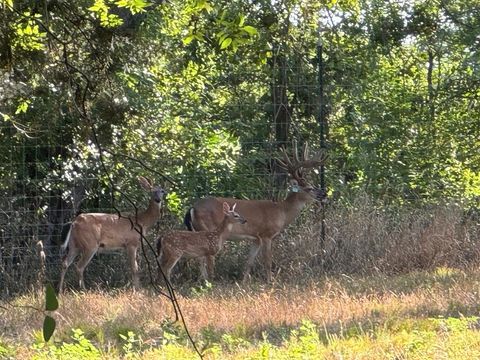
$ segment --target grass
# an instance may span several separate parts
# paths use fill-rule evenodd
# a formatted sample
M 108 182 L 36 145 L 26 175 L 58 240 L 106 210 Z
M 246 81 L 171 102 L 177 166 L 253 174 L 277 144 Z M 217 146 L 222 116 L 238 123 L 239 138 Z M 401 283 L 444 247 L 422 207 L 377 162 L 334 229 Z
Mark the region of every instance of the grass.
M 375 275 L 366 277 L 341 275 L 334 277 L 319 277 L 317 281 L 305 281 L 300 285 L 274 284 L 270 286 L 254 283 L 244 288 L 233 284 L 215 284 L 212 288 L 180 289 L 179 302 L 189 330 L 200 348 L 208 359 L 307 359 L 311 358 L 340 359 L 480 359 L 480 321 L 476 318 L 480 310 L 480 269 L 460 270 L 442 267 L 429 271 L 419 271 L 397 276 Z M 109 292 L 68 293 L 60 299 L 60 308 L 54 315 L 58 323 L 53 341 L 46 345 L 41 340 L 42 313 L 30 307 L 43 308 L 43 294 L 34 293 L 16 298 L 12 303 L 0 303 L 0 358 L 28 359 L 33 358 L 116 358 L 169 359 L 196 358 L 182 325 L 172 322 L 174 314 L 168 300 L 147 290 L 135 294 L 128 289 Z
M 348 206 L 331 206 L 327 214 L 327 236 L 323 245 L 319 243 L 319 221 L 308 220 L 309 213 L 279 236 L 274 243 L 275 281 L 271 286 L 255 281 L 247 286 L 236 285 L 232 279 L 238 279 L 248 244 L 231 242 L 215 264 L 219 280 L 212 287 L 192 285 L 196 276 L 185 262 L 176 267 L 176 284 L 183 284 L 178 290 L 178 299 L 189 331 L 198 347 L 208 359 L 480 359 L 480 270 L 477 265 L 480 254 L 480 233 L 477 219 L 466 217 L 460 206 L 452 205 L 412 209 L 407 207 L 383 209 L 366 197 L 360 197 Z M 15 359 L 198 359 L 181 323 L 173 322 L 174 313 L 168 300 L 148 290 L 136 292 L 118 289 L 106 291 L 70 292 L 60 298 L 60 309 L 53 315 L 58 322 L 54 337 L 47 345 L 42 340 L 43 311 L 44 293 L 33 292 L 13 298 L 10 302 L 0 302 L 0 358 Z M 89 269 L 92 276 L 86 283 L 95 284 L 104 272 Z M 111 272 L 125 279 L 124 265 L 111 267 Z M 26 287 L 20 280 L 15 285 L 20 294 Z M 27 274 L 33 268 L 24 263 Z

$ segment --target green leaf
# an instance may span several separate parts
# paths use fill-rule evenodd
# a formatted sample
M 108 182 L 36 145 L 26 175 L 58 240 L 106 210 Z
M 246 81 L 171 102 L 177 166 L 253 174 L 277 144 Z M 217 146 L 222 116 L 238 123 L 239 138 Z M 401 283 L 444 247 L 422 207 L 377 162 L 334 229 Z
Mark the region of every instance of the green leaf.
M 222 31 L 223 32 L 221 32 L 218 34 L 219 38 L 219 44 L 221 45 L 224 40 L 229 36 L 229 34 Z
M 228 37 L 223 41 L 222 41 L 221 45 L 221 49 L 226 49 L 232 42 L 232 38 Z
M 7 114 L 3 114 L 5 113 L 0 112 L 0 116 L 4 118 L 3 119 L 5 122 L 10 120 L 12 118 Z
M 252 26 L 248 25 L 247 25 L 242 28 L 242 29 L 248 33 L 253 36 L 254 35 L 258 34 L 258 32 L 256 28 Z
M 195 36 L 194 35 L 190 35 L 186 37 L 183 40 L 184 45 L 188 45 L 189 44 L 194 40 Z
M 47 283 L 46 288 L 46 305 L 45 309 L 48 311 L 53 311 L 57 310 L 59 305 L 58 302 L 53 286 L 49 283 Z
M 26 113 L 28 109 L 29 103 L 30 105 L 30 100 L 22 100 L 17 107 L 15 114 L 17 115 L 21 113 Z
M 3 4 L 7 6 L 8 8 L 12 9 L 13 7 L 13 0 L 2 0 L 4 1 L 0 1 L 0 4 Z
M 101 13 L 99 12 L 108 12 L 109 8 L 108 7 L 105 3 L 104 0 L 95 0 L 94 4 L 90 7 L 88 9 L 89 11 Z
M 128 8 L 132 14 L 140 13 L 145 11 L 145 8 L 151 5 L 151 4 L 143 0 L 118 0 L 117 2 L 116 0 L 116 5 L 120 7 Z
M 245 20 L 245 16 L 244 15 L 240 15 L 239 18 L 239 22 L 238 26 L 241 27 L 243 26 Z
M 47 315 L 44 320 L 43 325 L 43 337 L 46 343 L 47 342 L 48 342 L 52 336 L 54 332 L 56 326 L 56 322 L 55 319 L 50 316 Z
M 210 14 L 213 11 L 213 7 L 207 2 L 204 6 L 205 11 Z

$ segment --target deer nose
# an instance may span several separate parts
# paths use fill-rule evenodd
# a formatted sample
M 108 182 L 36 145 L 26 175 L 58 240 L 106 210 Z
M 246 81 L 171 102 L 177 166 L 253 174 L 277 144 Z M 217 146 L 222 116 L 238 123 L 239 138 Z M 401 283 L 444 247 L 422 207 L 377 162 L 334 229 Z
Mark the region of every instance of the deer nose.
M 163 191 L 159 193 L 155 193 L 154 198 L 155 202 L 159 203 L 161 202 L 163 197 L 167 194 L 165 191 Z

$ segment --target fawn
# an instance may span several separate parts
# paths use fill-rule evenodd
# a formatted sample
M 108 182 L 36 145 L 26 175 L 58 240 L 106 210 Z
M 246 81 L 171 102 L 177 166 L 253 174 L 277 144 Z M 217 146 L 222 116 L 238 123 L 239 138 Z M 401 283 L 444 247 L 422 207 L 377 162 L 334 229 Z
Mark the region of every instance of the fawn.
M 181 257 L 185 256 L 194 258 L 198 257 L 215 256 L 222 248 L 225 241 L 229 236 L 235 223 L 245 224 L 246 220 L 239 214 L 235 211 L 236 203 L 231 208 L 228 203 L 224 202 L 223 209 L 224 219 L 215 231 L 201 231 L 195 232 L 178 230 L 170 232 L 157 240 L 157 251 L 161 268 L 166 278 L 169 282 L 172 269 Z M 213 264 L 207 268 L 208 275 L 202 270 L 202 277 L 210 280 L 213 276 Z

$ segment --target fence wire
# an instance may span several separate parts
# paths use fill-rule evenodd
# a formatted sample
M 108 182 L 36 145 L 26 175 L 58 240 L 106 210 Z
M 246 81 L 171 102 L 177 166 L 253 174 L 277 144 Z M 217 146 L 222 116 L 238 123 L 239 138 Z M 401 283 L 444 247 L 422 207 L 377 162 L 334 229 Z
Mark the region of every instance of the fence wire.
M 201 162 L 200 158 L 184 159 L 169 163 L 168 156 L 157 163 L 144 164 L 144 158 L 130 159 L 126 153 L 108 153 L 109 147 L 105 146 L 110 168 L 105 174 L 100 170 L 98 155 L 87 159 L 80 157 L 85 148 L 93 148 L 92 152 L 98 151 L 94 142 L 87 144 L 73 140 L 72 129 L 65 125 L 57 129 L 38 129 L 21 132 L 11 123 L 3 122 L 0 126 L 0 181 L 2 185 L 0 189 L 0 296 L 9 296 L 36 287 L 44 265 L 44 279 L 57 283 L 60 269 L 61 246 L 71 222 L 79 212 L 115 212 L 114 207 L 124 211 L 133 211 L 131 203 L 117 193 L 112 201 L 110 186 L 104 175 L 110 177 L 117 189 L 129 195 L 138 209 L 146 207 L 145 195 L 140 192 L 134 180 L 138 174 L 147 174 L 160 182 L 162 172 L 168 173 L 169 166 L 179 166 L 183 162 Z M 246 97 L 244 101 L 227 104 L 225 110 L 236 114 L 237 118 L 222 121 L 221 127 L 228 130 L 235 129 L 240 145 L 236 163 L 218 167 L 208 172 L 196 171 L 185 175 L 178 173 L 173 190 L 181 195 L 181 211 L 185 211 L 195 199 L 210 195 L 231 196 L 250 199 L 279 199 L 285 196 L 285 176 L 275 177 L 275 160 L 281 145 L 289 145 L 293 138 L 302 143 L 308 141 L 318 148 L 321 144 L 318 118 L 320 101 L 318 75 L 318 59 L 310 54 L 300 54 L 294 59 L 287 59 L 280 49 L 274 50 L 274 57 L 271 62 L 270 77 L 261 77 L 254 74 L 243 74 L 251 88 L 241 90 L 252 94 L 260 88 L 263 96 Z M 123 286 L 128 283 L 126 257 L 119 253 L 98 255 L 86 269 L 86 283 L 103 287 Z M 345 164 L 349 159 L 342 159 L 332 151 L 325 174 L 327 187 L 334 190 L 346 189 L 356 180 Z M 346 83 L 342 78 L 336 82 L 327 74 L 333 71 L 331 63 L 324 66 L 325 116 L 331 115 L 335 94 L 342 90 L 360 93 L 370 85 L 360 82 Z M 181 215 L 169 214 L 161 220 L 156 235 L 170 228 L 181 228 Z M 405 191 L 405 199 L 420 203 L 423 195 Z M 40 240 L 43 244 L 46 257 L 43 266 L 36 246 Z M 361 176 L 375 178 L 375 171 L 366 167 L 361 169 Z M 67 274 L 67 284 L 75 286 L 75 273 L 71 269 Z M 321 182 L 317 171 L 312 173 L 312 182 L 317 185 Z M 442 180 L 432 180 L 432 185 L 441 188 L 445 185 Z M 370 99 L 355 99 L 367 106 L 371 103 Z M 335 146 L 329 139 L 327 143 L 328 152 Z M 191 186 L 187 193 L 183 187 L 184 183 Z M 330 194 L 334 201 L 337 195 L 335 191 Z M 388 192 L 381 195 L 388 201 Z M 115 168 L 120 162 L 124 169 Z M 149 239 L 153 242 L 155 236 L 150 234 Z M 244 264 L 237 263 L 238 269 Z

